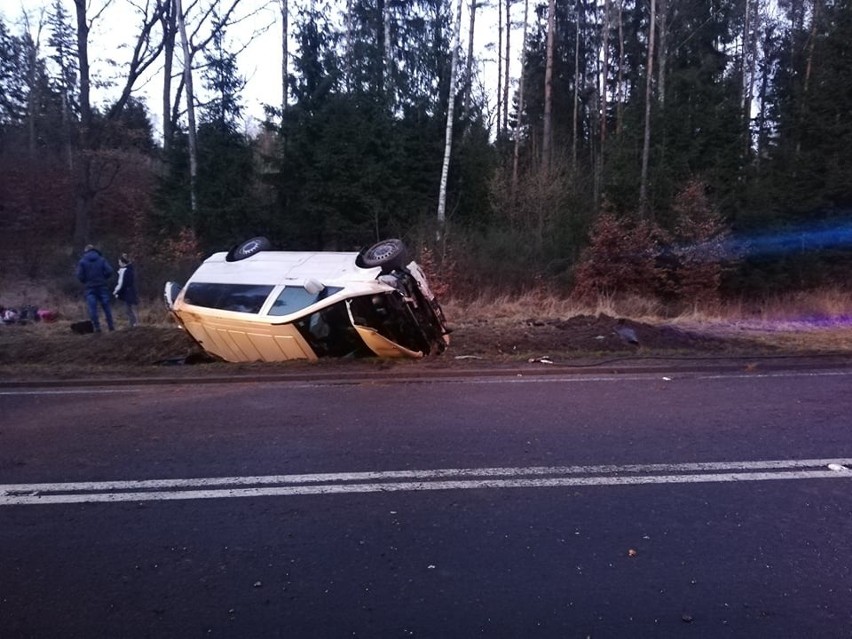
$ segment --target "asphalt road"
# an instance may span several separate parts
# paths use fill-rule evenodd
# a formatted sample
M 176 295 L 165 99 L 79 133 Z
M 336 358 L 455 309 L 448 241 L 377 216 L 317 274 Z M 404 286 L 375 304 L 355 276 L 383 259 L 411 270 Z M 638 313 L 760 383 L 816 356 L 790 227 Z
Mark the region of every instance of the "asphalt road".
M 0 388 L 0 637 L 710 637 L 852 637 L 852 396 L 852 370 L 757 373 L 700 372 L 531 377 L 511 375 L 399 382 L 369 379 L 362 383 L 284 382 L 67 388 Z

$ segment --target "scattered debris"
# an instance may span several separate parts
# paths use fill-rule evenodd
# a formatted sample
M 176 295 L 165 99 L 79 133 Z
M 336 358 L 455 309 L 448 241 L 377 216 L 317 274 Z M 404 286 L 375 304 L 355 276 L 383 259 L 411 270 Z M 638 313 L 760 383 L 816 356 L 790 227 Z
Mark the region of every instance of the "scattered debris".
M 554 364 L 554 362 L 548 357 L 550 356 L 541 356 L 543 357 L 535 358 L 530 358 L 528 359 L 528 363 L 534 363 L 536 362 L 546 364 Z
M 684 623 L 691 623 L 694 619 L 692 615 L 687 614 L 683 614 L 681 618 Z
M 639 339 L 634 329 L 626 325 L 624 319 L 618 319 L 614 328 L 614 332 L 625 342 L 632 345 L 639 345 Z

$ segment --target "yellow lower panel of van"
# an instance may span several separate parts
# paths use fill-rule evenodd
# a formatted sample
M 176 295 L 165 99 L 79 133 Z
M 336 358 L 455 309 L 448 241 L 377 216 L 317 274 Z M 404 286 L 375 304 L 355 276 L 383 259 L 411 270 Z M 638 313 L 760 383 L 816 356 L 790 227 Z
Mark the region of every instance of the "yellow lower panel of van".
M 230 362 L 250 362 L 259 361 L 272 362 L 299 359 L 317 360 L 316 355 L 293 325 L 271 325 L 218 318 L 201 318 L 188 314 L 181 318 L 186 329 L 202 346 L 208 352 Z
M 423 353 L 419 351 L 412 351 L 388 339 L 381 335 L 374 329 L 356 325 L 354 327 L 364 342 L 377 356 L 390 358 L 397 357 L 402 357 L 423 358 Z

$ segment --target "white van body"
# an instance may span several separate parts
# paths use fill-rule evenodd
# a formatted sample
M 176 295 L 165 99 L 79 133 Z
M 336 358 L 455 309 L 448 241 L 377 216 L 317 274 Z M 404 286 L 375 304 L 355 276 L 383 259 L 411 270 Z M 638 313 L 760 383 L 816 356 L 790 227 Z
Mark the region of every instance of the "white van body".
M 262 250 L 245 258 L 229 261 L 230 252 L 215 253 L 203 262 L 180 290 L 171 282 L 166 285 L 166 301 L 179 323 L 208 353 L 229 362 L 312 360 L 325 356 L 419 357 L 444 350 L 449 341 L 443 314 L 419 266 L 414 261 L 401 268 L 361 267 L 356 264 L 359 252 L 299 252 Z

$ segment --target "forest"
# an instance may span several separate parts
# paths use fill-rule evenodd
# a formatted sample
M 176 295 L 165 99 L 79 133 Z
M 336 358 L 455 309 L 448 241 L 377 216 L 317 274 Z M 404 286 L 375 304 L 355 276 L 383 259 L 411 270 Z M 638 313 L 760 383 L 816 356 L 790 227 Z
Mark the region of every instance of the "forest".
M 353 251 L 390 236 L 403 239 L 431 272 L 442 292 L 462 296 L 486 290 L 509 293 L 539 288 L 564 296 L 643 295 L 679 305 L 828 287 L 847 288 L 852 267 L 852 0 L 274 0 L 281 51 L 270 52 L 269 64 L 281 65 L 281 103 L 266 105 L 264 126 L 248 131 L 243 125 L 245 84 L 230 31 L 250 0 L 51 0 L 43 9 L 0 18 L 0 286 L 10 279 L 52 280 L 74 293 L 73 265 L 83 245 L 92 241 L 109 255 L 136 255 L 146 294 L 157 295 L 164 280 L 189 271 L 205 255 L 259 234 L 280 249 Z M 111 63 L 115 72 L 109 79 L 92 73 L 91 59 L 110 55 L 91 34 L 110 2 L 125 3 L 136 21 L 128 46 Z M 493 48 L 474 41 L 474 22 L 496 16 Z M 483 76 L 485 55 L 498 60 L 496 87 Z M 143 78 L 156 84 L 159 104 L 140 98 Z M 93 103 L 92 87 L 110 83 L 110 102 Z M 510 76 L 511 61 L 519 61 L 520 77 Z

